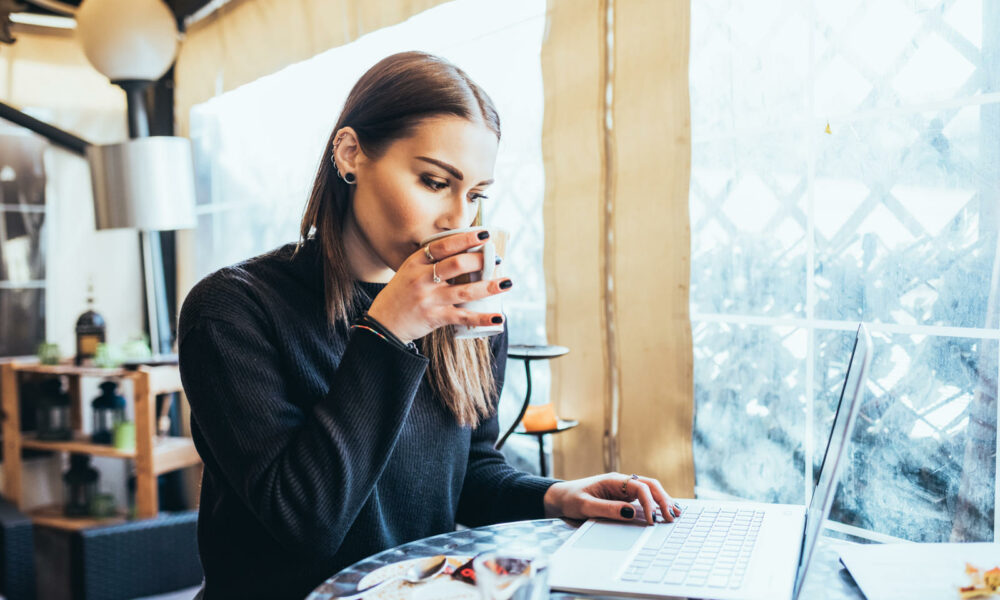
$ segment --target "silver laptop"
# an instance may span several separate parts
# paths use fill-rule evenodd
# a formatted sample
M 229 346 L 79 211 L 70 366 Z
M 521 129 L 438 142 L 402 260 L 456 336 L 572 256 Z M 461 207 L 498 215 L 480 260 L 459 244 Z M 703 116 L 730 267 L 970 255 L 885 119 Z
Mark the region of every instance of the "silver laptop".
M 552 557 L 549 583 L 554 590 L 633 597 L 674 598 L 705 598 L 723 600 L 796 599 L 818 539 L 833 502 L 841 468 L 863 394 L 871 359 L 872 340 L 863 324 L 859 326 L 821 468 L 819 480 L 808 507 L 735 501 L 678 500 L 684 513 L 672 523 L 659 522 L 652 526 L 593 519 L 581 526 Z

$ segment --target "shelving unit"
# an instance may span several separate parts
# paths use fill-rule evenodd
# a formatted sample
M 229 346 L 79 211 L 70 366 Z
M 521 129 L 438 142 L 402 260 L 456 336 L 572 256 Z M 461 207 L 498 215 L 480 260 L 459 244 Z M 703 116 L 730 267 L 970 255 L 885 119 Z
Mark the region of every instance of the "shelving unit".
M 183 391 L 178 368 L 174 365 L 142 366 L 135 370 L 84 368 L 67 365 L 46 365 L 9 362 L 0 365 L 0 397 L 2 409 L 4 496 L 20 508 L 22 504 L 22 467 L 21 450 L 25 448 L 135 460 L 136 475 L 136 518 L 143 519 L 156 517 L 158 512 L 157 475 L 201 463 L 192 440 L 187 437 L 158 437 L 156 433 L 156 399 L 158 395 Z M 97 377 L 107 379 L 131 380 L 134 392 L 134 412 L 136 441 L 134 450 L 121 450 L 108 445 L 94 444 L 82 433 L 81 410 L 83 403 L 80 382 L 81 377 Z M 45 441 L 36 439 L 33 434 L 20 431 L 19 378 L 21 374 L 68 377 L 71 401 L 70 423 L 77 436 L 68 441 Z M 69 530 L 77 530 L 100 524 L 109 524 L 124 521 L 124 516 L 104 519 L 72 518 L 62 516 L 59 507 L 44 507 L 27 513 L 38 524 Z

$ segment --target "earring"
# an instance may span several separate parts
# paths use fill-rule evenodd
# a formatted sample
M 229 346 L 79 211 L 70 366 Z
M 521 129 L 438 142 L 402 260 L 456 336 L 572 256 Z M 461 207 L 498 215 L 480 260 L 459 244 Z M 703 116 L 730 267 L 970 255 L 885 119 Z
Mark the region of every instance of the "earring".
M 335 159 L 335 154 L 338 146 L 341 142 L 343 138 L 343 134 L 335 140 L 333 145 L 330 159 L 338 176 L 346 183 L 350 186 L 356 182 L 356 178 L 354 174 L 349 172 L 345 174 L 341 173 Z

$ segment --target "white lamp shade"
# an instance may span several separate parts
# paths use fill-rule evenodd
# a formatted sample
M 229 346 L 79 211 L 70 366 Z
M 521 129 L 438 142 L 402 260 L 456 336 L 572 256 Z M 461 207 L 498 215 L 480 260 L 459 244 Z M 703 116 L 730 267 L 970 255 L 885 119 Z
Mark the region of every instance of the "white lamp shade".
M 155 81 L 164 75 L 174 61 L 177 49 L 178 35 L 174 16 L 162 0 L 84 0 L 76 13 L 77 27 L 86 57 L 93 66 L 113 82 L 128 80 L 140 80 Z
M 87 150 L 87 157 L 90 164 L 97 229 L 133 228 L 144 230 L 166 230 L 187 229 L 196 227 L 194 170 L 190 140 L 186 138 L 167 136 L 156 136 L 135 139 L 118 144 L 89 146 Z

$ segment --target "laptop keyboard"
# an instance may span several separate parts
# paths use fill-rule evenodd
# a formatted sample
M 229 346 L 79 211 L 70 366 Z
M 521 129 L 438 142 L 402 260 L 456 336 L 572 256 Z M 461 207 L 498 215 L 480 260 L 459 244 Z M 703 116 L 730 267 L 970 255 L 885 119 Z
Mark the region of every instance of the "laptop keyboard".
M 626 568 L 621 577 L 622 581 L 739 589 L 742 585 L 765 512 L 730 508 L 707 508 L 687 507 L 673 525 L 657 524 L 644 546 Z

